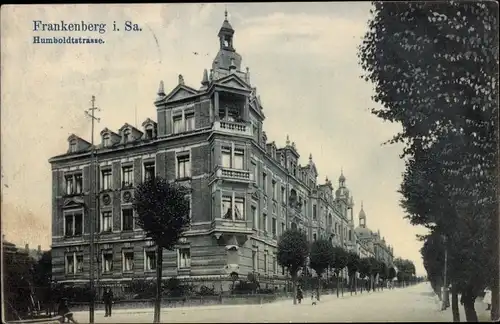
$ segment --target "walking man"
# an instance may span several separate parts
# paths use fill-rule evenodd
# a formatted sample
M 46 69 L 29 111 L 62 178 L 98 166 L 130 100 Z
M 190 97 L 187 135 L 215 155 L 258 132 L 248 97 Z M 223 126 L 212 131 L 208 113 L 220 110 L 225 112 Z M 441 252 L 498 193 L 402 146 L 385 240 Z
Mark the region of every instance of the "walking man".
M 103 299 L 105 307 L 105 317 L 111 317 L 112 313 L 113 294 L 111 289 L 107 287 L 103 294 Z

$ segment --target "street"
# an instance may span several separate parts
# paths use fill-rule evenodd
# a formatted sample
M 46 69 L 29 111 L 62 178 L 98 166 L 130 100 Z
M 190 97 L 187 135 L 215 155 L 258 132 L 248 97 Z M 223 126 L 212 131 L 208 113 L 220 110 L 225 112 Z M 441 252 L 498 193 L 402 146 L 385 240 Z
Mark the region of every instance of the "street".
M 440 305 L 437 305 L 430 287 L 430 283 L 423 283 L 412 287 L 366 293 L 351 296 L 347 294 L 340 298 L 333 295 L 325 295 L 317 305 L 312 305 L 310 299 L 306 298 L 301 305 L 293 305 L 291 299 L 263 305 L 231 305 L 173 308 L 163 311 L 161 315 L 162 322 L 166 323 L 223 322 L 372 322 L 404 322 L 413 321 L 436 322 L 448 322 L 452 320 L 451 308 L 443 312 L 439 311 Z M 104 311 L 96 311 L 95 318 L 95 323 L 122 323 L 153 322 L 153 309 L 134 310 L 115 310 L 112 317 L 104 317 Z M 480 320 L 488 320 L 488 314 L 485 310 L 485 305 L 478 299 L 476 309 Z M 75 312 L 75 319 L 81 323 L 88 322 L 88 312 Z M 460 306 L 461 321 L 465 321 L 464 308 Z

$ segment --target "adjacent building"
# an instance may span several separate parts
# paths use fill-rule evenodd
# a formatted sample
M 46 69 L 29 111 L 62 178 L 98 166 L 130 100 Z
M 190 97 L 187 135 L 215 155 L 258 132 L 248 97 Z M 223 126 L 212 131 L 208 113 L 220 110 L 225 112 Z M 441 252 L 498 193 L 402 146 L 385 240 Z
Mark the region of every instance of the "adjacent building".
M 100 134 L 100 142 L 95 144 L 96 170 L 91 167 L 91 143 L 73 134 L 68 139 L 68 151 L 64 154 L 51 158 L 53 188 L 52 197 L 52 235 L 53 279 L 62 282 L 87 282 L 89 274 L 89 210 L 95 203 L 90 194 L 90 186 L 97 186 L 97 275 L 101 282 L 115 282 L 154 277 L 156 256 L 154 245 L 135 224 L 131 203 L 134 187 L 149 177 L 160 176 L 190 188 L 191 224 L 175 251 L 163 251 L 164 277 L 197 278 L 237 274 L 244 278 L 249 273 L 256 273 L 262 278 L 283 278 L 285 272 L 276 262 L 277 238 L 288 228 L 304 229 L 310 240 L 325 238 L 348 249 L 356 250 L 357 242 L 353 218 L 353 199 L 347 187 L 345 175 L 340 174 L 335 192 L 330 179 L 318 184 L 318 172 L 310 153 L 303 166 L 298 148 L 286 135 L 285 145 L 280 147 L 273 141 L 269 141 L 264 130 L 265 115 L 262 101 L 251 79 L 249 69 L 242 68 L 242 58 L 234 46 L 234 31 L 226 15 L 218 34 L 220 47 L 211 68 L 202 72 L 200 87 L 188 86 L 181 74 L 175 88 L 167 93 L 161 81 L 155 102 L 156 120 L 146 119 L 139 129 L 126 123 L 116 132 L 105 127 Z M 96 182 L 90 182 L 95 173 Z

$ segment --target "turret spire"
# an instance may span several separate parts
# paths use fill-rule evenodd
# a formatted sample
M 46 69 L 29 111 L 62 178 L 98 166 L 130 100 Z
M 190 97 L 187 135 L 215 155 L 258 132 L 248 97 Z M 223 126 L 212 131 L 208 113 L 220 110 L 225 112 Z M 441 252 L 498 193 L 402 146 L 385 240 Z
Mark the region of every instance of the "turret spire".
M 207 69 L 204 69 L 202 81 L 201 82 L 202 86 L 207 86 L 209 83 L 208 74 Z
M 159 87 L 157 92 L 158 96 L 165 96 L 164 85 L 163 80 L 161 80 L 159 84 Z

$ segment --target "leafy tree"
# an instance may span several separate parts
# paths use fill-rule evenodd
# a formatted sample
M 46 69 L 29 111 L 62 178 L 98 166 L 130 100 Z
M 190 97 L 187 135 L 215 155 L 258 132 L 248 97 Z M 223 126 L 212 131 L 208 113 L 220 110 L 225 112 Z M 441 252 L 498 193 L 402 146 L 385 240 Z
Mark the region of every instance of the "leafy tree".
M 279 240 L 277 250 L 277 261 L 279 265 L 285 267 L 290 274 L 292 280 L 294 296 L 293 299 L 293 303 L 296 304 L 297 286 L 297 272 L 304 266 L 309 253 L 309 244 L 305 233 L 297 229 L 287 229 L 282 235 Z
M 353 288 L 356 293 L 357 293 L 356 282 L 356 273 L 358 272 L 360 259 L 358 255 L 357 254 L 353 252 L 349 252 L 347 256 L 347 265 L 348 273 L 350 281 L 350 288 L 351 294 L 352 296 Z
M 422 219 L 417 221 L 428 227 L 438 226 L 439 222 L 452 224 L 452 234 L 447 236 L 449 245 L 466 244 L 460 253 L 458 248 L 450 254 L 451 259 L 475 260 L 466 265 L 462 264 L 455 273 L 454 282 L 465 295 L 464 306 L 469 322 L 477 319 L 473 306 L 476 293 L 482 289 L 486 282 L 475 278 L 495 278 L 492 283 L 492 319 L 498 319 L 498 252 L 494 237 L 498 237 L 498 212 L 496 175 L 498 171 L 498 144 L 497 140 L 498 118 L 498 5 L 494 2 L 468 2 L 451 1 L 439 2 L 374 3 L 373 16 L 369 23 L 369 29 L 360 48 L 359 55 L 366 79 L 375 85 L 374 100 L 383 107 L 371 111 L 382 119 L 402 124 L 402 130 L 390 142 L 401 142 L 405 144 L 403 156 L 413 158 L 420 151 L 436 144 L 442 148 L 440 158 L 446 157 L 443 170 L 444 178 L 448 178 L 440 190 L 430 187 L 428 193 L 415 191 L 414 198 L 408 199 L 415 205 L 419 205 L 415 200 L 420 194 L 423 205 L 428 204 L 427 213 L 422 205 L 414 215 Z M 491 276 L 489 267 L 484 264 L 490 260 L 494 263 L 495 276 Z M 432 204 L 432 198 L 440 194 L 444 204 Z M 459 175 L 463 181 L 452 181 Z M 445 209 L 451 209 L 452 213 L 445 213 Z M 478 265 L 483 265 L 483 269 L 478 271 Z M 490 258 L 480 259 L 488 254 Z M 471 212 L 471 205 L 476 208 Z
M 392 281 L 396 276 L 396 271 L 394 267 L 395 266 L 390 266 L 388 269 L 388 280 Z M 391 287 L 393 287 L 392 283 L 391 282 Z
M 53 301 L 51 288 L 52 274 L 52 262 L 51 251 L 44 251 L 40 259 L 34 266 L 33 277 L 33 281 L 37 298 L 40 302 L 43 307 L 47 310 L 51 307 L 49 304 Z
M 339 246 L 335 246 L 334 248 L 333 246 L 333 256 L 331 266 L 333 269 L 337 279 L 336 288 L 337 297 L 339 297 L 340 272 L 345 268 L 346 268 L 348 261 L 348 254 L 343 248 Z
M 365 279 L 371 274 L 372 268 L 371 270 L 372 265 L 369 259 L 369 258 L 364 257 L 366 258 L 361 258 L 359 262 L 359 270 L 360 278 Z M 363 285 L 361 288 L 361 293 L 363 290 Z
M 328 240 L 324 239 L 320 239 L 311 243 L 310 256 L 310 267 L 316 271 L 317 277 L 317 292 L 318 300 L 320 300 L 320 293 L 321 277 L 324 273 L 327 268 L 333 263 L 334 259 L 334 254 L 333 247 L 332 243 Z
M 388 281 L 389 269 L 385 262 L 381 261 L 379 262 L 380 268 L 379 276 L 382 281 L 382 291 L 383 289 L 385 284 L 387 279 Z
M 371 265 L 370 270 L 371 270 L 369 274 L 370 280 L 370 288 L 373 292 L 377 286 L 375 285 L 377 276 L 379 274 L 380 270 L 380 263 L 377 259 L 373 257 L 369 257 L 368 259 Z
M 136 222 L 156 244 L 157 254 L 157 262 L 156 271 L 157 281 L 156 298 L 154 314 L 154 319 L 155 323 L 160 323 L 160 316 L 162 289 L 162 275 L 163 249 L 174 250 L 179 239 L 187 229 L 189 225 L 190 204 L 186 196 L 188 192 L 186 188 L 175 184 L 169 183 L 166 179 L 159 177 L 154 177 L 141 184 L 136 187 L 133 203 L 133 207 L 137 214 L 137 218 Z

